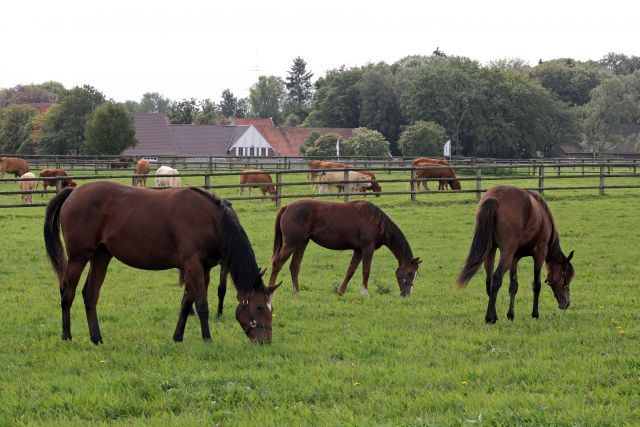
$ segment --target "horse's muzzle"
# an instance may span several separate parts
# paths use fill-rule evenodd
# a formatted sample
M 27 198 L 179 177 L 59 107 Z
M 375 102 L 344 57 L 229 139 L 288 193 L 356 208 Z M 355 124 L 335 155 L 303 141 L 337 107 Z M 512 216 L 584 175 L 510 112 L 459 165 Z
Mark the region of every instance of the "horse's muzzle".
M 569 308 L 570 304 L 570 302 L 568 302 L 564 305 L 558 304 L 558 308 L 562 310 L 565 310 Z
M 405 287 L 401 290 L 400 296 L 403 297 L 410 295 L 412 293 L 412 289 L 413 287 L 414 286 L 410 285 Z

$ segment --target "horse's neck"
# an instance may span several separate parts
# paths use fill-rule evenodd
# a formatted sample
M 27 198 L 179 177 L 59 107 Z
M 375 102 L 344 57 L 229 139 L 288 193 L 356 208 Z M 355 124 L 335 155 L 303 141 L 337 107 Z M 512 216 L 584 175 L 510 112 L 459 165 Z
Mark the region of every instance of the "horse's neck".
M 405 237 L 401 234 L 397 234 L 387 238 L 384 243 L 389 249 L 397 259 L 399 266 L 404 262 L 410 261 L 413 257 L 411 249 Z

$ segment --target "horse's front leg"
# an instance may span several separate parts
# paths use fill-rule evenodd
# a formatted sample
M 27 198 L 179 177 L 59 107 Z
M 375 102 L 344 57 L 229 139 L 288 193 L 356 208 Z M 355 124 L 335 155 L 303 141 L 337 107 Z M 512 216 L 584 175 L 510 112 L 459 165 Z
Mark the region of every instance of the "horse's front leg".
M 544 260 L 544 256 L 540 256 L 536 254 L 534 257 L 534 269 L 533 290 L 533 294 L 534 298 L 533 302 L 532 317 L 537 319 L 539 316 L 538 306 L 539 300 L 539 296 L 541 288 L 541 271 Z
M 217 315 L 219 318 L 222 314 L 223 310 L 224 299 L 226 294 L 226 285 L 227 281 L 228 273 L 227 269 L 221 264 L 220 269 L 219 283 L 217 292 L 218 294 L 218 304 Z
M 361 289 L 361 295 L 365 296 L 369 296 L 368 289 L 368 282 L 370 274 L 372 258 L 373 256 L 374 248 L 369 247 L 362 251 L 362 259 L 363 267 L 362 271 L 363 275 L 363 281 Z
M 355 272 L 362 259 L 362 253 L 359 249 L 355 249 L 353 255 L 345 277 L 339 289 L 338 290 L 338 294 L 342 296 L 346 290 L 348 284 Z

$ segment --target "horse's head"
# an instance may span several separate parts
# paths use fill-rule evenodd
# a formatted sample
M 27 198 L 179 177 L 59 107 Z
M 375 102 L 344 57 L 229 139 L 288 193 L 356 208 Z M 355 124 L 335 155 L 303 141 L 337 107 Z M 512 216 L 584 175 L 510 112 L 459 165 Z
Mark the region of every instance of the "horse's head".
M 371 181 L 371 188 L 373 192 L 374 192 L 376 197 L 379 197 L 382 190 L 381 191 L 381 187 L 378 183 L 377 180 L 373 179 Z
M 413 283 L 417 274 L 418 268 L 420 263 L 422 263 L 422 258 L 417 257 L 410 260 L 401 263 L 396 270 L 396 276 L 401 293 L 400 296 L 405 296 L 409 295 L 412 291 Z
M 459 180 L 455 179 L 448 182 L 452 190 L 461 190 L 461 185 Z
M 555 297 L 558 303 L 558 308 L 564 310 L 568 308 L 570 304 L 570 283 L 574 275 L 574 270 L 572 265 L 570 262 L 575 251 L 571 251 L 568 257 L 562 256 L 562 260 L 559 262 L 547 262 L 547 277 L 544 283 L 548 283 L 552 289 Z
M 256 279 L 256 285 L 250 292 L 238 293 L 238 305 L 236 309 L 236 318 L 246 335 L 253 341 L 262 344 L 271 342 L 272 338 L 272 323 L 273 309 L 271 297 L 280 284 L 267 287 L 264 284 L 262 277 L 266 269 L 261 271 L 259 275 Z

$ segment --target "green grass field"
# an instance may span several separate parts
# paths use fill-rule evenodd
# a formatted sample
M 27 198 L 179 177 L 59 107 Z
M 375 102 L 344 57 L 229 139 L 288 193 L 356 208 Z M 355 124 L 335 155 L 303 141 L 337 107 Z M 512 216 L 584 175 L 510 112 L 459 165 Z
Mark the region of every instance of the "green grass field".
M 424 258 L 412 296 L 400 299 L 394 276 L 396 261 L 385 247 L 375 253 L 368 299 L 359 294 L 361 275 L 359 268 L 343 298 L 335 293 L 348 265 L 351 253 L 330 251 L 310 244 L 302 264 L 300 294 L 292 294 L 288 266 L 279 275 L 284 283 L 274 296 L 273 344 L 265 347 L 250 344 L 234 318 L 235 292 L 229 288 L 223 318 L 211 321 L 213 343 L 202 343 L 197 320 L 189 319 L 183 344 L 171 341 L 182 291 L 177 285 L 177 271 L 153 272 L 135 270 L 113 261 L 102 290 L 98 310 L 105 345 L 95 346 L 90 342 L 81 296 L 72 307 L 73 342 L 61 342 L 59 294 L 54 274 L 46 259 L 42 235 L 44 207 L 0 209 L 1 260 L 0 281 L 0 425 L 28 424 L 47 425 L 101 423 L 169 425 L 637 425 L 640 421 L 640 198 L 638 189 L 616 189 L 599 196 L 595 190 L 549 192 L 545 194 L 556 219 L 564 252 L 575 249 L 571 307 L 566 312 L 558 310 L 550 288 L 543 284 L 538 321 L 530 318 L 532 267 L 530 259 L 521 261 L 514 322 L 507 321 L 508 286 L 503 286 L 498 299 L 498 324 L 489 326 L 483 323 L 487 301 L 483 273 L 475 277 L 464 292 L 454 288 L 454 279 L 468 249 L 474 225 L 475 194 L 420 195 L 415 203 L 407 195 L 367 198 L 382 207 L 406 234 L 416 256 Z M 240 201 L 233 203 L 253 245 L 260 267 L 269 265 L 276 209 L 270 202 Z M 406 191 L 406 183 L 383 183 L 383 191 Z M 213 179 L 213 183 L 233 183 L 238 177 Z M 518 186 L 536 186 L 537 180 L 521 180 Z M 637 178 L 619 178 L 620 183 L 637 184 Z M 209 299 L 211 307 L 217 304 L 214 286 Z M 185 183 L 202 184 L 202 178 L 186 178 Z M 236 195 L 236 189 L 224 189 L 222 196 Z M 18 185 L 5 183 L 0 190 L 10 190 Z M 485 188 L 508 180 L 485 182 Z M 597 185 L 597 178 L 589 177 L 587 185 Z M 18 202 L 19 195 L 0 200 Z M 553 185 L 569 185 L 563 178 Z

